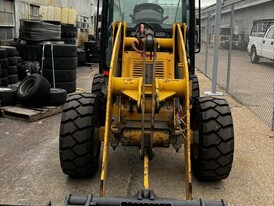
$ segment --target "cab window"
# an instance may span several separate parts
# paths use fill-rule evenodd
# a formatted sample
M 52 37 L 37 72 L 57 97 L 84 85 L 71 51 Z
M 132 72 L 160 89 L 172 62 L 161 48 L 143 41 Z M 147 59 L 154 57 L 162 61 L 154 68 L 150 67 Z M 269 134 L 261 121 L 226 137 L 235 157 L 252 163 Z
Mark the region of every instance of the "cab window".
M 270 39 L 274 39 L 274 28 L 271 28 L 268 32 L 266 36 L 266 38 Z

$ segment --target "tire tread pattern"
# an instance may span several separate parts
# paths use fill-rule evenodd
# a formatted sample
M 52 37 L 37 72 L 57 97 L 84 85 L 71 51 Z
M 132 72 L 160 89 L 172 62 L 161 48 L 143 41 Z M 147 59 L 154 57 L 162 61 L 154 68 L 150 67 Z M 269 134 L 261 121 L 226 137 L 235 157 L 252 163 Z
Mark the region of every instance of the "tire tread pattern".
M 93 78 L 92 85 L 91 93 L 95 94 L 97 95 L 100 102 L 100 104 L 99 111 L 101 115 L 102 113 L 102 118 L 100 120 L 100 125 L 103 126 L 105 125 L 106 107 L 106 95 L 103 93 L 102 88 L 102 84 L 103 78 L 102 74 L 95 74 Z
M 200 129 L 200 137 L 202 134 L 202 138 L 200 138 L 199 154 L 199 158 L 195 160 L 195 159 L 192 160 L 193 166 L 193 172 L 197 179 L 207 181 L 217 181 L 228 177 L 232 167 L 233 158 L 234 154 L 234 134 L 233 123 L 231 113 L 229 106 L 225 100 L 212 97 L 204 97 L 196 99 L 195 103 L 200 109 L 200 119 L 202 125 Z
M 84 93 L 82 94 L 77 94 L 69 95 L 64 106 L 61 122 L 60 131 L 59 148 L 60 160 L 62 169 L 64 173 L 71 176 L 86 177 L 95 174 L 98 168 L 98 163 L 99 153 L 95 158 L 93 155 L 93 148 L 94 140 L 92 135 L 94 132 L 94 126 L 95 114 L 98 104 L 96 95 Z

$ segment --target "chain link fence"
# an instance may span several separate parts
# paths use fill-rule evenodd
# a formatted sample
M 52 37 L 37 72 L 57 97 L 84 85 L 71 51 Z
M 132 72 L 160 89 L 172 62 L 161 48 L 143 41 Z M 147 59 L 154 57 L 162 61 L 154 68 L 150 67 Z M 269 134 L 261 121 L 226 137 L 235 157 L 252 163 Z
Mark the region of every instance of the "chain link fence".
M 256 0 L 258 1 L 248 0 L 239 1 L 233 0 L 223 1 L 222 8 L 219 43 L 218 48 L 218 61 L 217 84 L 224 89 L 238 101 L 255 113 L 261 119 L 274 131 L 274 37 L 274 4 L 272 0 Z M 216 5 L 212 5 L 201 10 L 201 52 L 196 55 L 196 67 L 209 78 L 213 79 L 212 75 L 214 55 L 214 37 L 215 27 Z

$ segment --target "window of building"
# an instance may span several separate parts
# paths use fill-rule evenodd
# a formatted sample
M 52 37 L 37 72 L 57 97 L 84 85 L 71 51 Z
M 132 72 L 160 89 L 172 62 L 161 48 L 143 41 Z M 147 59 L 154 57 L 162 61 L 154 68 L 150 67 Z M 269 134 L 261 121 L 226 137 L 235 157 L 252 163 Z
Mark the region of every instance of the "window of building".
M 14 13 L 14 0 L 1 0 L 0 3 L 0 40 L 4 40 L 13 39 L 14 37 L 15 20 Z
M 31 4 L 30 5 L 30 15 L 31 19 L 39 19 L 39 10 L 40 6 L 35 5 Z

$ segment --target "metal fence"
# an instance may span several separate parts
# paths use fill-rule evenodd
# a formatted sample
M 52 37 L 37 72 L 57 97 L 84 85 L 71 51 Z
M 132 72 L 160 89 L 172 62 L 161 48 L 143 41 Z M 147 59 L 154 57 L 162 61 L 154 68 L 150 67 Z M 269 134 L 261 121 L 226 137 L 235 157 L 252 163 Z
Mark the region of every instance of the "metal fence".
M 274 5 L 273 1 L 268 2 L 266 1 L 260 5 L 251 6 L 244 8 L 244 0 L 241 5 L 236 4 L 222 5 L 220 23 L 219 41 L 215 40 L 216 30 L 219 26 L 215 16 L 218 16 L 218 7 L 202 9 L 201 30 L 202 39 L 201 52 L 196 55 L 196 67 L 214 82 L 217 76 L 217 84 L 224 89 L 238 101 L 255 113 L 261 119 L 274 131 L 274 38 L 274 22 L 272 32 L 271 20 L 274 20 Z M 214 70 L 214 53 L 218 54 L 217 74 Z M 258 45 L 252 47 L 251 41 L 258 42 Z M 264 10 L 268 6 L 272 6 L 270 10 Z M 269 58 L 258 57 L 259 54 Z M 214 47 L 217 42 L 216 51 L 214 52 Z M 260 47 L 255 49 L 257 49 L 254 55 L 254 47 Z M 249 55 L 253 50 L 253 55 Z M 261 48 L 263 51 L 257 51 Z M 254 13 L 250 12 L 251 9 Z M 269 12 L 267 15 L 265 12 Z

